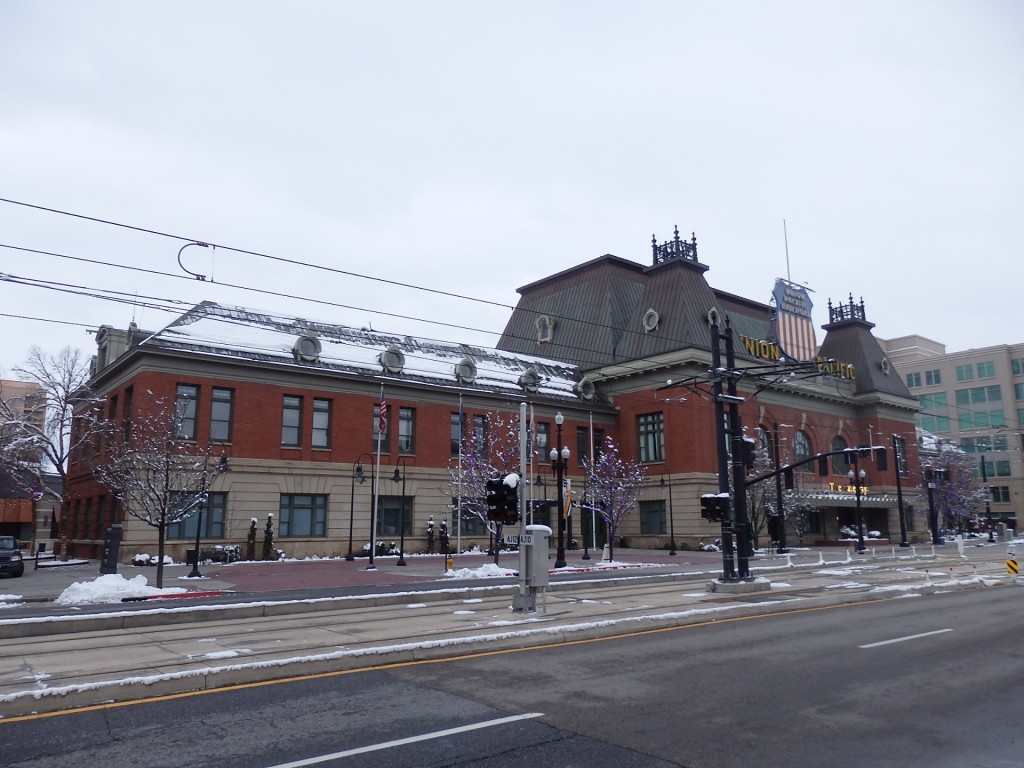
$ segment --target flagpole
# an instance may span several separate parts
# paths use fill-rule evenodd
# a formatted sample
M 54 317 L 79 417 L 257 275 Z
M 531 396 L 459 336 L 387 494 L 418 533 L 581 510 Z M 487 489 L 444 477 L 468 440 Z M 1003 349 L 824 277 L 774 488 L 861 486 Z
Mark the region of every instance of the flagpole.
M 376 513 L 378 508 L 382 438 L 387 422 L 387 406 L 384 397 L 384 386 L 382 382 L 381 388 L 376 455 L 376 468 L 373 491 L 373 503 L 371 509 L 371 544 L 369 565 L 366 570 L 375 570 L 374 559 L 376 544 Z
M 592 410 L 589 414 L 589 429 L 590 433 L 588 451 L 588 472 L 585 476 L 585 486 L 587 476 L 592 472 L 593 462 L 594 438 L 593 417 Z M 591 548 L 596 551 L 596 518 L 593 501 L 591 498 L 590 502 L 592 537 L 592 544 Z M 586 496 L 586 486 L 584 495 Z

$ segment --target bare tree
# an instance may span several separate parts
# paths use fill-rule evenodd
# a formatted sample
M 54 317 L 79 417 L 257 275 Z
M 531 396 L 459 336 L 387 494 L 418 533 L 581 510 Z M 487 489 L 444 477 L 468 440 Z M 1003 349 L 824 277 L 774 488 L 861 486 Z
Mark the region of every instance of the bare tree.
M 644 467 L 636 463 L 622 459 L 618 446 L 611 437 L 606 437 L 601 450 L 592 463 L 586 466 L 588 491 L 591 503 L 607 524 L 608 533 L 609 555 L 612 556 L 615 536 L 616 532 L 622 523 L 636 510 L 645 472 Z
M 13 369 L 22 380 L 39 385 L 39 395 L 25 398 L 18 406 L 0 391 L 0 466 L 21 485 L 29 487 L 38 495 L 49 494 L 60 504 L 64 502 L 67 484 L 68 457 L 80 445 L 91 440 L 95 426 L 90 405 L 93 396 L 88 386 L 90 372 L 89 360 L 80 350 L 65 346 L 57 355 L 50 355 L 33 345 L 23 366 Z M 66 516 L 62 511 L 59 521 L 63 557 L 67 556 L 66 535 Z M 55 472 L 59 479 L 59 490 L 44 482 L 46 472 Z M 76 425 L 75 419 L 76 411 L 80 414 Z
M 483 522 L 495 541 L 495 563 L 498 556 L 503 524 L 487 520 L 486 487 L 487 480 L 518 472 L 518 443 L 519 428 L 518 417 L 492 412 L 487 414 L 486 427 L 482 432 L 468 431 L 462 437 L 462 447 L 461 468 L 459 458 L 453 458 L 449 463 L 449 489 L 456 502 L 453 507 L 456 524 L 462 525 L 458 519 L 460 511 L 463 519 L 476 518 Z
M 152 408 L 142 410 L 133 418 L 129 430 L 123 422 L 115 423 L 109 420 L 102 422 L 102 449 L 97 453 L 92 469 L 94 475 L 121 504 L 126 513 L 158 530 L 157 587 L 162 587 L 167 527 L 184 520 L 206 503 L 208 491 L 213 482 L 226 468 L 226 456 L 215 461 L 211 456 L 212 445 L 208 443 L 205 448 L 180 440 L 181 414 L 163 400 L 157 400 Z
M 976 460 L 967 454 L 954 444 L 942 442 L 938 455 L 931 459 L 929 468 L 934 472 L 937 479 L 933 496 L 937 510 L 941 513 L 940 526 L 962 532 L 969 528 L 969 521 L 985 507 L 986 491 L 979 483 L 974 474 L 978 466 Z

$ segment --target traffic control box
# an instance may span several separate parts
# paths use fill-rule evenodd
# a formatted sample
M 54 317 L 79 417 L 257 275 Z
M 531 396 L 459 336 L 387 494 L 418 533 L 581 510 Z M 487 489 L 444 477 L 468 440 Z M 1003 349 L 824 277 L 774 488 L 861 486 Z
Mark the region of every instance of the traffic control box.
M 548 564 L 549 544 L 552 532 L 550 527 L 537 524 L 525 526 L 525 543 L 520 543 L 521 548 L 525 547 L 526 561 L 527 585 L 532 588 L 549 586 L 549 568 Z

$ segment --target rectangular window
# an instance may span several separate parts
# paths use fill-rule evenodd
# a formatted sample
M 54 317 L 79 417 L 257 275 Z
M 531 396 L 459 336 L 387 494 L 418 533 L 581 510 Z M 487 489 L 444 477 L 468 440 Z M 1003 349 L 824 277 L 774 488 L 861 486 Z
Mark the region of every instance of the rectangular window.
M 1017 411 L 1017 415 L 1018 425 L 1024 426 L 1024 408 L 1018 408 Z
M 919 426 L 926 431 L 934 433 L 944 433 L 950 431 L 950 421 L 949 417 L 941 417 L 923 416 L 919 415 L 918 420 Z
M 452 412 L 450 419 L 450 429 L 451 455 L 455 456 L 459 454 L 462 446 L 462 438 L 463 434 L 462 425 L 462 420 L 458 412 Z
M 655 535 L 663 535 L 667 532 L 666 519 L 666 504 L 664 500 L 640 500 L 638 510 L 640 517 L 640 534 Z
M 208 494 L 206 505 L 202 511 L 201 531 L 200 536 L 201 540 L 222 540 L 226 538 L 225 531 L 225 515 L 227 504 L 227 493 L 221 492 L 212 492 Z M 200 515 L 198 510 L 184 520 L 167 526 L 167 539 L 190 540 L 195 540 L 197 528 L 200 524 Z
M 922 380 L 920 372 L 906 373 L 906 382 L 908 388 L 917 388 L 922 386 Z
M 328 495 L 294 494 L 282 494 L 280 498 L 279 534 L 280 538 L 310 537 L 326 537 L 326 528 Z
M 639 443 L 639 459 L 641 463 L 664 461 L 664 432 L 663 415 L 660 411 L 656 413 L 644 414 L 637 416 L 637 431 Z
M 535 425 L 534 448 L 534 453 L 539 462 L 543 463 L 549 460 L 550 450 L 551 446 L 550 441 L 550 423 L 538 423 Z
M 926 384 L 929 386 L 934 386 L 941 385 L 941 370 L 937 369 L 933 369 L 925 372 Z
M 133 398 L 133 387 L 126 387 L 124 405 L 122 416 L 122 429 L 124 438 L 127 442 L 131 435 Z
M 476 514 L 465 514 L 461 522 L 461 531 L 463 536 L 488 536 L 488 531 L 486 523 L 480 519 Z M 454 541 L 451 545 L 454 546 Z
M 402 526 L 402 511 L 403 497 L 399 495 L 387 496 L 382 495 L 379 499 L 377 514 L 377 535 L 397 538 L 401 536 L 400 526 L 404 527 L 406 536 L 412 536 L 412 522 L 413 496 L 404 496 L 404 526 Z
M 400 454 L 413 454 L 415 450 L 415 444 L 414 440 L 415 432 L 415 409 L 403 407 L 399 409 L 399 420 L 398 449 Z
M 222 442 L 230 442 L 232 435 L 232 422 L 234 390 L 222 388 L 213 388 L 211 392 L 211 404 L 210 437 L 211 441 Z
M 969 364 L 964 365 L 960 365 L 956 367 L 956 377 L 958 382 L 974 381 L 974 368 Z
M 1015 400 L 1024 400 L 1024 383 L 1014 383 L 1014 388 Z
M 374 450 L 378 445 L 378 440 L 381 452 L 389 452 L 390 422 L 391 408 L 386 406 L 383 421 L 381 418 L 381 409 L 380 404 L 375 404 L 373 410 L 373 418 L 372 437 Z
M 1011 360 L 1011 369 L 1013 375 L 1024 375 L 1024 358 L 1017 358 Z
M 285 395 L 282 402 L 281 419 L 281 445 L 299 445 L 302 434 L 302 398 L 297 395 Z
M 198 397 L 199 389 L 197 385 L 178 384 L 176 389 L 175 406 L 175 418 L 177 425 L 177 432 L 176 437 L 179 439 L 192 440 L 196 439 Z
M 314 397 L 313 402 L 312 427 L 312 448 L 329 448 L 332 418 L 332 400 Z
M 586 466 L 590 460 L 589 431 L 588 427 L 577 427 L 576 442 L 577 466 L 582 467 Z
M 995 378 L 995 367 L 993 361 L 977 362 L 977 377 L 980 379 L 991 378 Z
M 486 415 L 477 415 L 473 417 L 473 427 L 472 442 L 473 451 L 476 456 L 484 456 L 487 444 L 487 420 Z
M 993 503 L 1010 503 L 1010 490 L 1008 486 L 992 486 L 990 489 Z
M 994 470 L 993 471 L 993 476 L 1000 477 L 1007 477 L 1011 476 L 1011 466 L 1009 460 L 999 460 L 992 462 Z

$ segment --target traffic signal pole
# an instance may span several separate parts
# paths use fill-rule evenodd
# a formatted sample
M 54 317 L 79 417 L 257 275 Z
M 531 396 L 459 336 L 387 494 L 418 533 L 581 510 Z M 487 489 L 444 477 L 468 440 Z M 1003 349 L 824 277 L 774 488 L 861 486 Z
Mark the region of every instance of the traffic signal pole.
M 724 378 L 730 377 L 730 371 L 723 369 L 721 358 L 721 340 L 717 312 L 710 327 L 711 339 L 715 429 L 718 467 L 719 493 L 729 495 L 728 451 L 726 441 Z M 733 543 L 731 514 L 726 513 L 721 523 L 721 536 L 723 559 L 722 581 L 727 582 L 737 581 Z

